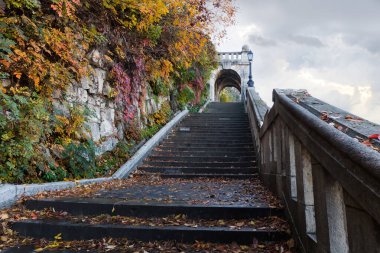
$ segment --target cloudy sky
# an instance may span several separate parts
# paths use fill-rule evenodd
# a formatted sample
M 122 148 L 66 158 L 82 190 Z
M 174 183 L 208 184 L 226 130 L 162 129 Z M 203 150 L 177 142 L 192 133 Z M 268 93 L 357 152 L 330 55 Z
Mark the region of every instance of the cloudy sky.
M 255 85 L 261 96 L 267 103 L 271 103 L 271 91 L 275 88 L 303 88 L 308 90 L 313 96 L 375 122 L 380 123 L 380 0 L 243 0 L 236 0 L 238 9 L 236 25 L 228 29 L 228 37 L 217 46 L 219 51 L 240 51 L 243 44 L 247 44 L 255 53 L 253 68 Z

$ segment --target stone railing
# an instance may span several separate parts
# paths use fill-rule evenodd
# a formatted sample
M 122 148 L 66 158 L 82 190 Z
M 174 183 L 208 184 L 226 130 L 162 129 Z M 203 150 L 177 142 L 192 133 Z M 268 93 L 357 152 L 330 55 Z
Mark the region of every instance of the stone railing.
M 252 91 L 248 91 L 247 100 L 247 106 L 256 145 L 259 149 L 260 159 L 260 175 L 266 186 L 283 199 L 300 252 L 332 252 L 336 253 L 345 252 L 380 252 L 380 164 L 379 141 L 368 141 L 368 135 L 380 133 L 380 126 L 355 116 L 312 97 L 304 90 L 274 90 L 273 95 L 274 104 L 263 120 L 262 100 Z M 364 141 L 370 148 L 360 143 Z

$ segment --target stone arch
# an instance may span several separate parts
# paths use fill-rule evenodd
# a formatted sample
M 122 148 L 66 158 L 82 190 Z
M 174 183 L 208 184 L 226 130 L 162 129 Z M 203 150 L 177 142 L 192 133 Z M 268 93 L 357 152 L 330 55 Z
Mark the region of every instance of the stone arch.
M 235 70 L 231 69 L 223 69 L 221 70 L 220 70 L 216 77 L 215 86 L 214 85 L 215 93 L 215 97 L 218 101 L 219 99 L 220 93 L 224 88 L 229 87 L 235 87 L 241 94 L 241 85 L 242 81 L 240 76 Z

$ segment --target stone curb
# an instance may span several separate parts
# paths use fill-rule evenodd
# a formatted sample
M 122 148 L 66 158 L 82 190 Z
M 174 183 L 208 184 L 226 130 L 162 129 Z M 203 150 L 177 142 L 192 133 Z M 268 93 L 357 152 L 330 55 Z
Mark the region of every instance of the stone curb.
M 208 105 L 211 101 L 212 102 L 209 98 L 204 105 L 199 109 L 199 113 L 203 113 L 205 109 Z
M 189 112 L 187 109 L 178 114 L 148 141 L 122 166 L 110 177 L 90 179 L 86 179 L 74 181 L 37 184 L 25 184 L 21 185 L 3 184 L 0 188 L 0 209 L 8 207 L 16 202 L 21 196 L 31 196 L 39 193 L 43 191 L 52 191 L 70 188 L 80 185 L 84 185 L 108 181 L 124 178 L 130 174 L 150 153 L 159 143 Z

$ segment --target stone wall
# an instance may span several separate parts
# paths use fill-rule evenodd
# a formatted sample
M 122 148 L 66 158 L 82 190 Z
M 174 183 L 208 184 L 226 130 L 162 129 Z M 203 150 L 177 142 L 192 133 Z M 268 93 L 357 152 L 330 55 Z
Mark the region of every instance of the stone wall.
M 108 68 L 110 68 L 109 62 L 106 61 L 101 52 L 97 50 L 93 50 L 88 56 L 93 70 L 89 76 L 85 76 L 78 82 L 74 81 L 67 85 L 66 91 L 56 90 L 52 93 L 54 113 L 66 116 L 70 115 L 70 107 L 81 106 L 88 109 L 90 114 L 85 125 L 88 135 L 97 144 L 97 154 L 99 155 L 112 150 L 116 146 L 118 142 L 124 138 L 124 133 L 125 127 L 122 114 L 123 110 L 122 106 L 116 100 L 115 93 L 115 89 L 110 81 Z M 140 120 L 142 115 L 149 115 L 159 110 L 164 102 L 169 100 L 169 97 L 157 97 L 154 99 L 149 89 L 149 84 L 142 108 L 140 108 L 138 101 L 132 101 L 137 110 L 136 118 L 141 128 L 146 123 L 146 119 Z M 6 79 L 0 79 L 0 84 L 4 87 L 10 86 L 10 81 Z

